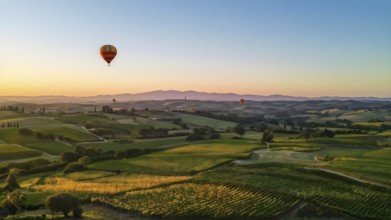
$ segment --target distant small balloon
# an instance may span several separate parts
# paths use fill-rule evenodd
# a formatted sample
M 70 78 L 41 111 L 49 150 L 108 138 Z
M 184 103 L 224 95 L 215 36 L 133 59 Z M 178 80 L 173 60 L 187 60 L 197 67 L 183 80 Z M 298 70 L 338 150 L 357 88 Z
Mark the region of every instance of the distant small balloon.
M 245 101 L 244 99 L 240 99 L 240 105 L 243 105 Z
M 100 53 L 102 57 L 108 64 L 110 66 L 111 61 L 114 59 L 117 53 L 117 49 L 114 46 L 110 45 L 105 45 L 100 48 Z
M 113 101 L 114 104 L 116 101 L 116 99 L 111 100 Z

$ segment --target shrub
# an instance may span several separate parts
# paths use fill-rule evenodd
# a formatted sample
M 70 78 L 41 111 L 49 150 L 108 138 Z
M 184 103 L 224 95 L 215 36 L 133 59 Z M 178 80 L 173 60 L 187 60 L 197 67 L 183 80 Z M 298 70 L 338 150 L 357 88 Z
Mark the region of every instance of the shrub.
M 69 212 L 78 207 L 80 203 L 79 199 L 75 196 L 71 194 L 67 193 L 58 193 L 47 197 L 47 198 L 45 202 L 45 207 L 49 210 L 51 211 L 52 215 L 54 215 L 54 213 L 62 211 L 61 212 L 63 213 L 65 217 L 67 217 Z
M 83 209 L 79 207 L 77 207 L 73 209 L 73 215 L 75 218 L 79 218 L 82 217 L 83 211 Z
M 203 135 L 196 134 L 192 134 L 190 135 L 187 137 L 186 136 L 186 141 L 201 140 L 205 139 L 203 137 Z
M 120 151 L 116 153 L 115 156 L 116 159 L 122 159 L 126 157 L 126 153 L 124 151 Z

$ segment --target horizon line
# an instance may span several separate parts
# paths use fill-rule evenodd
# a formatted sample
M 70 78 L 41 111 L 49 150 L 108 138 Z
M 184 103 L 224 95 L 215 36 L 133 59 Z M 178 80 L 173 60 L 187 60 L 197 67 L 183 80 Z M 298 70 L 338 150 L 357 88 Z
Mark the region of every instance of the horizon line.
M 84 98 L 102 96 L 128 95 L 136 95 L 145 93 L 158 92 L 178 92 L 183 93 L 187 92 L 202 93 L 212 94 L 225 95 L 232 94 L 230 95 L 247 96 L 261 96 L 265 97 L 278 96 L 286 96 L 300 98 L 307 98 L 311 99 L 318 98 L 381 98 L 390 99 L 391 97 L 391 96 L 346 96 L 332 95 L 310 96 L 293 95 L 281 94 L 276 93 L 268 95 L 262 94 L 242 94 L 231 92 L 209 92 L 205 91 L 185 90 L 173 90 L 171 89 L 167 90 L 157 89 L 159 90 L 154 90 L 150 91 L 134 93 L 127 92 L 114 94 L 99 94 L 91 95 L 77 96 L 60 94 L 50 95 L 0 95 L 0 97 L 61 97 L 80 98 Z

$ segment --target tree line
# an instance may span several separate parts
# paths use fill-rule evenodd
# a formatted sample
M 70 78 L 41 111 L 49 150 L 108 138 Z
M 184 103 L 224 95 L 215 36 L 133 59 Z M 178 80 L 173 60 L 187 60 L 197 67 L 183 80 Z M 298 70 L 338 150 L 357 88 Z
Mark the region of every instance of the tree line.
M 11 111 L 15 112 L 24 113 L 24 107 L 22 106 L 23 107 L 18 106 L 14 106 L 8 105 L 10 106 L 0 106 L 0 111 Z
M 5 123 L 3 122 L 1 126 L 1 128 L 19 128 L 19 122 L 9 122 Z

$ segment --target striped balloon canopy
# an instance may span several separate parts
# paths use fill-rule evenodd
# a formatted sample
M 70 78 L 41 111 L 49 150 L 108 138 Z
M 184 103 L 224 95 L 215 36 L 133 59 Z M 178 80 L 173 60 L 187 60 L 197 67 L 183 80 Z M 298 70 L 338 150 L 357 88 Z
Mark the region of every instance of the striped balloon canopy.
M 111 62 L 115 57 L 117 53 L 117 49 L 114 46 L 110 45 L 105 45 L 101 47 L 100 52 L 101 55 L 104 60 L 110 65 Z

